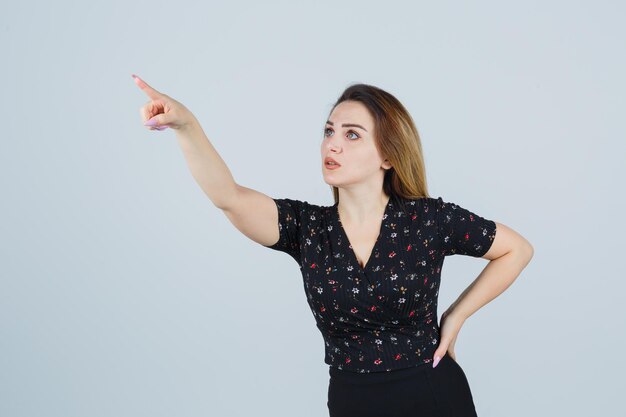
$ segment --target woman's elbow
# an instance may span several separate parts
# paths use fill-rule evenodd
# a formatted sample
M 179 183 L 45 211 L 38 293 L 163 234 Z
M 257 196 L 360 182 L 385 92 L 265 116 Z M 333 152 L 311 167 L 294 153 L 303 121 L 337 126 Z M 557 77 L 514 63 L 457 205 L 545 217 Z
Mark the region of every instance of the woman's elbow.
M 534 249 L 532 245 L 528 241 L 524 239 L 517 247 L 512 251 L 517 254 L 516 258 L 517 257 L 524 266 L 525 267 L 529 263 L 532 258 L 534 254 Z
M 528 240 L 524 239 L 524 242 L 522 250 L 523 250 L 525 254 L 528 258 L 528 260 L 532 259 L 532 258 L 534 254 L 534 248 L 532 245 Z

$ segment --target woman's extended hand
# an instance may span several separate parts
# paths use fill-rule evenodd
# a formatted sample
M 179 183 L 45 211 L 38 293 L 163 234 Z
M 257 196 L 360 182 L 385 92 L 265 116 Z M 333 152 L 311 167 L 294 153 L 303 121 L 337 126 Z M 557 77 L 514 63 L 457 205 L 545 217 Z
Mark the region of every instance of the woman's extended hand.
M 456 361 L 456 356 L 454 352 L 454 344 L 455 346 L 457 336 L 464 322 L 464 319 L 450 314 L 447 311 L 442 314 L 440 328 L 440 343 L 434 354 L 434 358 L 433 367 L 436 367 L 440 360 L 445 354 L 449 354 Z
M 134 74 L 132 76 L 137 84 L 147 95 L 151 100 L 139 109 L 145 126 L 152 130 L 163 130 L 169 127 L 177 130 L 187 128 L 193 123 L 197 121 L 192 113 L 183 105 L 169 96 L 159 92 L 150 86 L 144 81 Z

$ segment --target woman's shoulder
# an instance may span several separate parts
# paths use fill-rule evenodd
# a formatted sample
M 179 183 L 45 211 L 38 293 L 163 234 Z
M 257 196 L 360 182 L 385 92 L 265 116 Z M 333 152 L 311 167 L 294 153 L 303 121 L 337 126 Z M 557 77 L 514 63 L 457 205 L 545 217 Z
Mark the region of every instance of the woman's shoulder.
M 440 201 L 442 201 L 440 197 L 422 196 L 420 197 L 412 197 L 408 198 L 404 197 L 396 197 L 395 199 L 399 205 L 411 210 L 420 211 L 428 211 L 431 209 L 435 209 Z
M 301 218 L 306 219 L 313 220 L 320 217 L 324 217 L 330 214 L 332 209 L 336 206 L 333 204 L 329 205 L 319 204 L 312 202 L 307 199 L 292 197 L 275 197 L 274 199 L 279 206 L 287 207 L 292 210 L 293 214 Z

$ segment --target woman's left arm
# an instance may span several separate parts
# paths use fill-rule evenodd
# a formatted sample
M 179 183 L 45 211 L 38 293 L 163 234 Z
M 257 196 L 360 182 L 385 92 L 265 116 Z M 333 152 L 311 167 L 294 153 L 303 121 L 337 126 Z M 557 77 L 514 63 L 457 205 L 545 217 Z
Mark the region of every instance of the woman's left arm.
M 532 245 L 522 236 L 510 228 L 503 224 L 495 222 L 497 232 L 490 248 L 482 257 L 490 261 L 477 277 L 448 309 L 442 314 L 441 323 L 441 340 L 438 348 L 435 352 L 433 367 L 437 364 L 440 358 L 447 352 L 454 358 L 454 344 L 458 333 L 464 321 L 479 309 L 495 298 L 511 285 L 530 261 L 534 253 Z

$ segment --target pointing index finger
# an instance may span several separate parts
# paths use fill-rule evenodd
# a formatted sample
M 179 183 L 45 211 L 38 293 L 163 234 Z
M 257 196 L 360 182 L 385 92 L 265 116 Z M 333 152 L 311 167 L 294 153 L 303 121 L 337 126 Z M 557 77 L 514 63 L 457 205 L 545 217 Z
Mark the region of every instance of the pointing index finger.
M 151 99 L 155 99 L 159 98 L 163 95 L 150 86 L 144 81 L 134 74 L 132 74 L 132 76 L 137 84 Z

